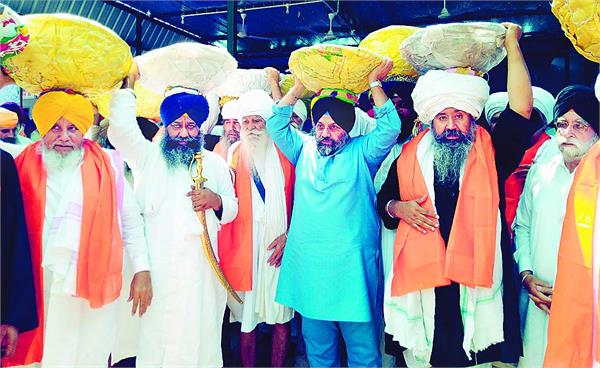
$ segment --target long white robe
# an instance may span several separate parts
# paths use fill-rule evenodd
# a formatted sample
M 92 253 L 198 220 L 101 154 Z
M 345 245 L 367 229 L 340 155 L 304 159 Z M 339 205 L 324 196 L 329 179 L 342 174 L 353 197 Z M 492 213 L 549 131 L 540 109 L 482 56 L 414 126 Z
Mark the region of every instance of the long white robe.
M 275 238 L 287 232 L 287 224 L 288 224 L 284 186 L 285 181 L 278 154 L 272 141 L 268 143 L 266 158 L 255 160 L 257 170 L 265 188 L 265 203 L 262 199 L 254 182 L 251 179 L 253 222 L 253 271 L 252 290 L 239 294 L 244 300 L 244 304 L 240 304 L 230 298 L 228 304 L 231 310 L 231 320 L 241 322 L 241 331 L 246 333 L 254 330 L 259 323 L 278 324 L 289 322 L 294 317 L 294 311 L 290 308 L 275 302 L 275 296 L 280 268 L 269 265 L 267 261 L 274 251 L 266 249 Z M 237 144 L 230 148 L 230 154 L 239 145 Z
M 119 302 L 114 302 L 97 309 L 91 309 L 86 299 L 74 297 L 76 285 L 78 251 L 83 203 L 83 189 L 81 173 L 81 159 L 72 165 L 58 169 L 47 168 L 46 205 L 42 241 L 42 262 L 44 281 L 45 328 L 42 367 L 105 367 L 115 340 L 117 326 L 116 309 Z M 124 244 L 134 273 L 149 270 L 148 253 L 141 214 L 131 188 L 124 182 L 121 165 L 112 159 L 113 169 L 122 171 L 118 175 L 123 179 L 123 202 L 119 209 L 119 215 Z M 1 144 L 15 157 L 25 149 L 25 145 L 11 145 Z M 129 284 L 123 284 L 123 289 L 129 290 Z M 114 158 L 113 154 L 108 152 L 110 157 Z
M 514 256 L 520 272 L 528 270 L 532 271 L 536 277 L 550 285 L 554 284 L 557 268 L 557 258 L 568 195 L 574 176 L 565 166 L 562 154 L 558 152 L 553 158 L 534 164 L 528 174 L 518 208 L 514 225 L 516 249 Z M 548 315 L 537 307 L 532 301 L 528 299 L 526 311 L 523 337 L 523 355 L 518 362 L 520 367 L 542 367 L 547 343 Z
M 187 168 L 170 169 L 164 159 L 159 144 L 146 141 L 138 128 L 135 118 L 135 98 L 131 91 L 119 90 L 114 93 L 111 100 L 111 114 L 108 136 L 112 144 L 122 153 L 123 157 L 132 170 L 134 179 L 134 191 L 142 209 L 149 246 L 150 262 L 152 266 L 153 300 L 148 312 L 141 318 L 140 335 L 136 363 L 140 367 L 159 367 L 177 366 L 182 367 L 221 366 L 221 326 L 227 297 L 226 292 L 214 274 L 202 248 L 201 235 L 203 230 L 187 194 L 192 184 Z M 229 170 L 224 160 L 214 153 L 204 150 L 203 174 L 208 180 L 204 185 L 222 197 L 222 214 L 220 222 L 213 210 L 205 211 L 209 235 L 216 254 L 217 234 L 220 225 L 232 221 L 237 213 L 237 204 Z

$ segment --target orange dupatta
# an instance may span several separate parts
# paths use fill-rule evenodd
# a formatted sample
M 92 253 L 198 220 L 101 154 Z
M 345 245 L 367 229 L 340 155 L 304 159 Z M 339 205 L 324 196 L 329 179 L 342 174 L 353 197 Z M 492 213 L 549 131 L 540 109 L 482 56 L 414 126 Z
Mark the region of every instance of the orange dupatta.
M 232 167 L 235 171 L 235 192 L 238 198 L 238 215 L 232 222 L 222 226 L 218 234 L 218 251 L 221 268 L 235 291 L 252 291 L 253 243 L 252 187 L 252 176 L 239 145 L 232 154 Z M 289 227 L 293 202 L 293 192 L 295 177 L 294 165 L 276 148 L 284 177 L 284 189 L 286 200 L 286 205 Z
M 117 194 L 115 174 L 108 155 L 94 142 L 85 139 L 83 144 L 84 154 L 81 172 L 83 187 L 83 206 L 77 275 L 76 296 L 86 299 L 92 308 L 99 308 L 117 299 L 120 295 L 122 278 L 123 244 L 117 217 Z M 26 219 L 30 241 L 39 325 L 36 329 L 20 334 L 17 349 L 13 357 L 2 361 L 3 366 L 25 365 L 41 361 L 43 352 L 44 320 L 43 276 L 42 263 L 42 238 L 46 199 L 46 173 L 41 154 L 41 141 L 28 146 L 15 160 L 19 174 L 23 195 Z
M 434 287 L 448 285 L 453 281 L 471 287 L 479 286 L 492 287 L 496 240 L 499 197 L 493 145 L 489 134 L 482 128 L 476 127 L 474 144 L 467 158 L 458 201 L 447 248 L 438 230 L 424 234 L 419 232 L 401 220 L 394 243 L 394 275 L 392 281 L 392 296 L 400 296 L 411 292 Z M 436 212 L 417 158 L 417 146 L 428 130 L 418 135 L 404 146 L 397 165 L 400 195 L 401 200 L 413 200 L 425 195 L 429 195 L 424 205 L 427 210 Z
M 597 340 L 594 347 L 594 325 L 598 326 L 598 311 L 594 310 L 596 299 L 594 292 L 592 258 L 594 225 L 599 187 L 600 163 L 600 142 L 593 146 L 580 163 L 575 176 L 568 198 L 558 255 L 557 275 L 555 281 L 549 318 L 548 337 L 544 366 L 553 367 L 591 367 L 595 358 L 597 362 L 600 357 L 600 347 Z

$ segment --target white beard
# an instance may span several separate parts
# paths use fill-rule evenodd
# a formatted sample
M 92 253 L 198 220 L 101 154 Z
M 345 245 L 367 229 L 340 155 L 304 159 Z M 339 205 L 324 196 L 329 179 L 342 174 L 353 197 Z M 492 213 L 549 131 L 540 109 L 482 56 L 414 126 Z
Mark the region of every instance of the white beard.
M 243 151 L 244 155 L 248 160 L 248 164 L 251 168 L 255 162 L 258 163 L 264 163 L 266 154 L 270 145 L 272 141 L 270 137 L 267 132 L 264 130 L 258 134 L 254 134 L 242 133 L 240 140 L 240 148 Z M 261 164 L 256 166 L 262 166 Z
M 47 149 L 42 143 L 42 156 L 43 162 L 48 174 L 53 172 L 57 172 L 67 170 L 72 170 L 78 167 L 83 159 L 83 148 L 76 149 L 67 154 L 63 155 L 51 149 Z
M 576 161 L 580 161 L 583 157 L 594 144 L 598 141 L 598 136 L 586 143 L 576 142 L 575 141 L 576 147 L 570 146 L 565 146 L 559 145 L 559 149 L 563 156 L 563 158 L 566 163 L 570 163 Z

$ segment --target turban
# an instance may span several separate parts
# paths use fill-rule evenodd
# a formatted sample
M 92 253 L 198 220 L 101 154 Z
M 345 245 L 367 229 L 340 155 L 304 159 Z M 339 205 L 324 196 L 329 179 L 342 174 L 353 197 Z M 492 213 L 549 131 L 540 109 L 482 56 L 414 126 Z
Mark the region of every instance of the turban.
M 204 96 L 200 95 L 197 91 L 183 88 L 176 88 L 172 90 L 175 93 L 166 96 L 160 106 L 160 113 L 161 119 L 165 127 L 186 114 L 200 127 L 207 119 L 209 115 L 209 105 L 207 100 Z
M 555 99 L 553 95 L 547 91 L 539 87 L 532 87 L 533 99 L 533 107 L 541 113 L 547 124 L 553 121 L 553 110 L 555 102 Z M 498 92 L 490 95 L 485 107 L 485 117 L 488 123 L 490 123 L 493 116 L 505 110 L 508 104 L 509 100 L 507 92 Z
M 572 109 L 587 122 L 591 125 L 595 132 L 598 133 L 599 127 L 600 104 L 594 95 L 594 90 L 589 87 L 581 85 L 573 85 L 565 88 L 559 92 L 554 109 L 554 121 Z
M 94 109 L 92 105 L 84 96 L 77 94 L 72 94 L 62 91 L 52 91 L 40 95 L 33 107 L 32 112 L 32 116 L 37 129 L 43 138 L 48 132 L 61 117 L 65 119 L 75 126 L 84 135 L 94 122 Z
M 272 110 L 274 105 L 274 102 L 267 92 L 263 90 L 254 89 L 246 92 L 241 95 L 237 101 L 237 113 L 238 119 L 241 123 L 242 118 L 246 116 L 257 115 L 262 117 L 265 121 L 270 118 L 273 114 Z
M 1 108 L 4 108 L 13 112 L 17 114 L 18 118 L 18 123 L 24 126 L 29 120 L 28 116 L 25 112 L 20 106 L 19 104 L 12 102 L 7 102 L 0 105 Z
M 15 128 L 16 128 L 18 121 L 18 115 L 15 113 L 5 108 L 0 107 L 0 129 Z
M 460 74 L 437 70 L 430 70 L 418 79 L 412 94 L 415 110 L 423 123 L 430 123 L 437 114 L 447 108 L 453 108 L 464 111 L 472 115 L 474 119 L 478 119 L 489 96 L 489 87 L 486 81 L 482 78 L 477 76 Z
M 237 100 L 230 100 L 224 104 L 221 110 L 221 115 L 223 120 L 235 119 L 237 120 L 238 119 L 237 106 Z
M 293 108 L 293 113 L 295 113 L 303 122 L 306 121 L 307 117 L 307 109 L 305 104 L 302 100 L 298 100 L 295 104 Z
M 351 104 L 334 97 L 325 97 L 317 100 L 313 105 L 311 111 L 314 126 L 324 114 L 329 114 L 336 124 L 338 125 L 348 133 L 351 131 L 355 123 L 356 116 L 354 106 Z

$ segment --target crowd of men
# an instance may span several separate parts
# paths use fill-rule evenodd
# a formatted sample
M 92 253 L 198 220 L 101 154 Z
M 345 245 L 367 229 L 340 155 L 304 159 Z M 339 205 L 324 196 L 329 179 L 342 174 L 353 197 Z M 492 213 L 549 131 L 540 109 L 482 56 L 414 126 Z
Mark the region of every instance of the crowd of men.
M 2 151 L 2 366 L 38 364 L 50 367 L 100 367 L 134 355 L 137 367 L 198 367 L 223 365 L 222 323 L 240 322 L 240 360 L 243 366 L 257 366 L 257 331 L 261 324 L 271 325 L 270 365 L 283 367 L 290 344 L 290 325 L 298 314 L 309 366 L 382 366 L 382 350 L 394 356 L 396 365 L 412 367 L 489 365 L 499 362 L 526 367 L 557 366 L 589 366 L 600 357 L 595 355 L 596 285 L 588 270 L 598 273 L 596 249 L 588 249 L 581 258 L 579 244 L 591 244 L 598 191 L 599 91 L 582 85 L 567 86 L 556 97 L 532 84 L 519 44 L 521 28 L 506 23 L 507 91 L 491 94 L 487 80 L 473 73 L 430 70 L 414 83 L 384 82 L 393 65 L 387 58 L 368 75 L 370 104 L 357 104 L 358 97 L 325 88 L 307 104 L 300 99 L 306 89 L 299 79 L 284 96 L 279 88 L 279 72 L 269 67 L 265 71 L 272 93 L 253 89 L 223 104 L 221 111 L 223 134 L 211 152 L 201 127 L 209 115 L 209 103 L 198 91 L 179 86 L 168 91 L 160 107 L 161 126 L 136 118 L 136 97 L 132 89 L 138 77 L 133 71 L 112 94 L 108 129 L 102 135 L 93 104 L 83 96 L 65 91 L 50 91 L 39 96 L 31 111 L 36 134 L 23 132 L 29 117 L 17 104 L 5 103 L 0 106 L 0 147 Z M 588 243 L 578 235 L 581 214 L 590 226 Z M 206 181 L 195 187 L 190 174 L 192 159 L 199 160 L 196 174 Z M 219 267 L 241 304 L 224 286 L 214 266 Z M 215 250 L 217 265 L 204 253 L 206 241 Z

